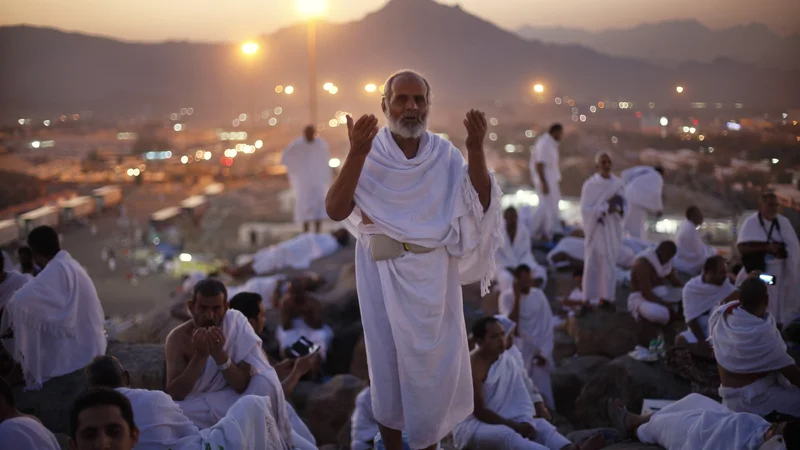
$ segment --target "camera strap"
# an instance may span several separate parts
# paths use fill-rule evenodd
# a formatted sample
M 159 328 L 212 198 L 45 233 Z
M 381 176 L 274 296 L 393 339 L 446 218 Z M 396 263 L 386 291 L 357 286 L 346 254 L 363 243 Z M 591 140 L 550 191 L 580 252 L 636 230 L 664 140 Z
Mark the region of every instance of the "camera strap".
M 761 226 L 765 233 L 766 237 L 766 242 L 768 243 L 772 242 L 772 235 L 773 231 L 777 230 L 777 231 L 782 243 L 783 241 L 780 226 L 778 222 L 777 217 L 770 222 L 769 231 L 766 227 L 762 216 L 760 212 L 758 214 L 758 219 Z

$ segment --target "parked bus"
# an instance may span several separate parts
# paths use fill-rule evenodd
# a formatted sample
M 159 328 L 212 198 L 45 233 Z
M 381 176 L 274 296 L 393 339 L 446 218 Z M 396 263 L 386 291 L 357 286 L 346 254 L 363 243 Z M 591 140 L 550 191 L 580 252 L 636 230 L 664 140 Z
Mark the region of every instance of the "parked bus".
M 60 202 L 60 206 L 62 210 L 62 218 L 66 221 L 82 219 L 87 217 L 95 211 L 96 201 L 93 197 L 87 196 L 80 196 Z
M 188 198 L 182 201 L 181 204 L 182 209 L 188 213 L 189 217 L 196 223 L 201 219 L 203 214 L 208 207 L 208 202 L 205 196 L 201 195 L 197 195 Z
M 99 211 L 118 205 L 122 202 L 122 192 L 119 186 L 113 185 L 109 185 L 93 190 L 92 196 L 94 197 L 96 204 L 96 210 Z
M 37 209 L 22 214 L 19 218 L 22 228 L 23 233 L 26 235 L 30 233 L 35 227 L 47 225 L 54 228 L 59 225 L 59 209 L 54 206 L 44 206 Z

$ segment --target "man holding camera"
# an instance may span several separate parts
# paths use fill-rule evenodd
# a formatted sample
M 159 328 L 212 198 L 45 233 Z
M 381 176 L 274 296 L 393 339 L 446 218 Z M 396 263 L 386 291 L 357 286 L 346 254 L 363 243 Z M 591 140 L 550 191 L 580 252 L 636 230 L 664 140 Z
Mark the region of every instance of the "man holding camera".
M 769 298 L 768 312 L 774 317 L 779 328 L 792 320 L 798 309 L 797 298 L 794 293 L 800 268 L 800 244 L 796 233 L 788 219 L 778 213 L 778 204 L 777 197 L 773 192 L 763 193 L 760 200 L 759 211 L 745 220 L 738 235 L 737 249 L 741 256 L 743 267 L 735 282 L 739 286 L 750 272 L 758 271 L 773 278 L 768 284 Z

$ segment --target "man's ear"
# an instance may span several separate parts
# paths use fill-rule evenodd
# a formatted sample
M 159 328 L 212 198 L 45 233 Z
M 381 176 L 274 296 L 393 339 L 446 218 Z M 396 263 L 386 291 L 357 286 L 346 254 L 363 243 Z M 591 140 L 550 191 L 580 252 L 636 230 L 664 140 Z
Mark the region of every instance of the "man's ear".
M 131 381 L 130 374 L 126 369 L 123 373 L 123 378 L 127 386 L 131 386 Z
M 134 446 L 135 448 L 138 443 L 139 437 L 139 431 L 138 427 L 134 427 L 131 431 L 131 438 L 133 442 L 133 448 Z
M 384 95 L 381 100 L 381 106 L 382 112 L 385 114 L 387 111 L 386 98 Z

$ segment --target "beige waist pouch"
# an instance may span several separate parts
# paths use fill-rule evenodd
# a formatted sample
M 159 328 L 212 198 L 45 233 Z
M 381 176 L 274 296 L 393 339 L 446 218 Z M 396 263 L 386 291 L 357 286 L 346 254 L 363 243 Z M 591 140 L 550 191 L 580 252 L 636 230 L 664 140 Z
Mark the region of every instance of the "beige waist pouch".
M 370 249 L 371 255 L 374 261 L 384 261 L 398 258 L 407 252 L 419 254 L 432 252 L 434 250 L 414 244 L 408 244 L 402 243 L 384 234 L 371 235 L 370 242 Z

